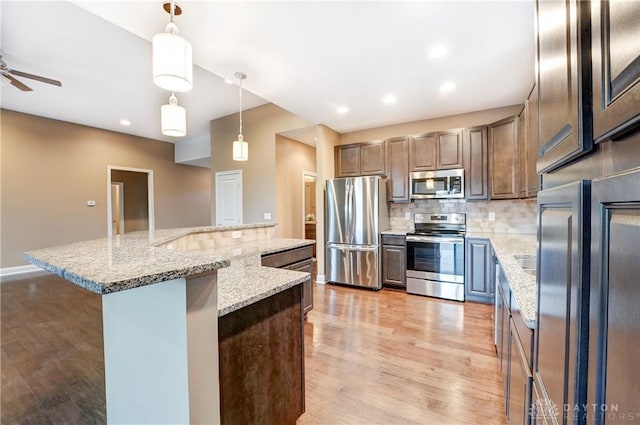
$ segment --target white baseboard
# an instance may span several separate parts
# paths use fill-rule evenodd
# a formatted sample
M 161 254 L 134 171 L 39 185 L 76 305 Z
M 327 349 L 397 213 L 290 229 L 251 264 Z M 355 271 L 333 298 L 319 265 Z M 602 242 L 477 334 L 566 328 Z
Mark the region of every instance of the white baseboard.
M 14 267 L 0 268 L 0 277 L 5 277 L 22 274 L 40 271 L 44 270 L 34 265 L 26 265 L 24 266 L 18 266 Z
M 326 275 L 317 275 L 316 278 L 316 283 L 323 284 L 327 283 L 326 282 Z

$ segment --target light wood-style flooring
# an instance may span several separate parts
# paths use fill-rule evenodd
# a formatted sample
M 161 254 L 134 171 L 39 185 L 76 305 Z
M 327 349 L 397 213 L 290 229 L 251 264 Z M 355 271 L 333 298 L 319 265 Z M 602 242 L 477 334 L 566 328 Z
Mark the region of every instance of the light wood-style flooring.
M 452 302 L 410 295 L 392 290 L 373 291 L 328 285 L 314 285 L 314 310 L 309 313 L 305 325 L 306 391 L 306 412 L 298 421 L 299 425 L 326 424 L 505 424 L 501 379 L 493 344 L 492 306 Z M 2 371 L 0 424 L 106 424 L 100 297 L 49 274 L 3 282 L 1 286 L 1 367 Z

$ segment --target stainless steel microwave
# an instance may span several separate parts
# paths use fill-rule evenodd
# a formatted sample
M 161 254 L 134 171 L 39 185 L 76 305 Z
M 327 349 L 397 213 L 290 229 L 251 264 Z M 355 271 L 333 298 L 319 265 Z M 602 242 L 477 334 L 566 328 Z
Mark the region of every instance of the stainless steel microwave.
M 449 170 L 442 170 L 422 172 L 412 172 L 410 175 L 410 198 L 413 199 L 454 198 L 464 198 L 464 169 L 451 169 Z

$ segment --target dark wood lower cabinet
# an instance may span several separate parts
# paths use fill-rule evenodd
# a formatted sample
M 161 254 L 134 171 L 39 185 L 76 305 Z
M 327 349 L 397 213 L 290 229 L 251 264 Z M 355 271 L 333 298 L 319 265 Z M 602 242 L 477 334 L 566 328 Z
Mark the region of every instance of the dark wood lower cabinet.
M 303 306 L 305 314 L 313 308 L 313 283 L 311 277 L 313 263 L 312 257 L 315 244 L 312 246 L 306 246 L 276 253 L 262 256 L 261 262 L 263 266 L 270 267 L 281 268 L 310 273 L 309 278 L 302 284 L 303 296 Z
M 492 277 L 493 257 L 491 244 L 489 239 L 477 238 L 465 238 L 465 275 L 464 279 L 465 285 L 465 300 L 488 303 L 494 303 L 494 283 Z
M 406 254 L 405 237 L 400 235 L 382 235 L 382 282 L 383 286 L 401 288 L 406 288 Z
M 221 423 L 227 425 L 250 424 L 279 425 L 294 425 L 304 411 L 304 338 L 302 302 L 302 285 L 297 285 L 289 289 L 219 318 L 218 329 L 219 343 Z
M 511 425 L 528 425 L 530 422 L 530 413 L 532 374 L 522 346 L 520 337 L 516 329 L 516 325 L 512 317 L 509 325 L 510 333 L 509 364 L 509 383 L 508 414 L 508 423 Z

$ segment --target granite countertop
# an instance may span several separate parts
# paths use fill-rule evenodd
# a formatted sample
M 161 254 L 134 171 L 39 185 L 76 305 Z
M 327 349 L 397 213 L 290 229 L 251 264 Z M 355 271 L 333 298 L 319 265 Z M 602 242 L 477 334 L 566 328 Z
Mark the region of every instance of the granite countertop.
M 532 329 L 536 329 L 537 319 L 537 296 L 536 277 L 525 273 L 522 268 L 515 260 L 514 255 L 518 255 L 535 257 L 537 254 L 537 238 L 535 234 L 501 234 L 467 233 L 466 237 L 470 237 L 485 238 L 491 241 L 494 251 L 511 289 L 512 294 L 520 309 L 524 321 L 527 326 Z
M 39 267 L 97 294 L 106 294 L 178 278 L 209 272 L 229 266 L 229 260 L 222 256 L 192 252 L 177 251 L 156 247 L 156 235 L 145 232 L 136 232 L 127 235 L 92 240 L 55 247 L 31 251 L 24 254 L 26 260 Z M 167 235 L 170 231 L 161 231 Z M 178 228 L 178 234 L 183 230 Z
M 408 233 L 413 231 L 412 230 L 404 229 L 391 229 L 383 231 L 382 230 L 381 234 L 388 235 L 395 235 L 404 236 Z
M 312 240 L 278 238 L 222 248 L 215 248 L 198 252 L 217 254 L 230 258 L 230 267 L 218 270 L 218 317 L 222 316 L 304 282 L 308 277 L 308 273 L 276 268 L 261 266 L 261 256 L 311 245 L 316 242 Z
M 107 294 L 173 279 L 191 276 L 218 270 L 218 315 L 221 316 L 304 282 L 308 277 L 307 273 L 261 266 L 261 256 L 310 245 L 316 242 L 312 240 L 278 238 L 204 250 L 186 251 L 157 247 L 162 244 L 189 234 L 222 230 L 237 230 L 273 226 L 273 224 L 252 224 L 232 227 L 207 227 L 168 229 L 157 230 L 151 233 L 142 231 L 114 237 L 98 239 L 61 246 L 31 251 L 24 254 L 26 260 L 79 286 L 98 294 Z

